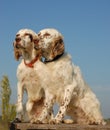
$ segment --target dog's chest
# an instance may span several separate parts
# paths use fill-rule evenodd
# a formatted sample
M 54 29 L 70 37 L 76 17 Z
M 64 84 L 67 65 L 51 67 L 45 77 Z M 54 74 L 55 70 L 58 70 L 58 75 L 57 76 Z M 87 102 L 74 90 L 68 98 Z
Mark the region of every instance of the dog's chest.
M 25 89 L 30 91 L 33 90 L 38 89 L 38 87 L 42 87 L 42 86 L 46 85 L 46 83 L 50 82 L 46 80 L 49 80 L 48 72 L 43 63 L 40 64 L 40 62 L 37 63 L 36 63 L 34 68 L 27 67 L 23 65 L 19 67 L 18 68 L 17 75 L 18 79 L 24 89 L 25 87 Z
M 22 86 L 25 86 L 27 88 L 29 86 L 31 87 L 33 85 L 34 86 L 34 84 L 37 84 L 37 81 L 39 77 L 37 76 L 36 72 L 34 71 L 34 69 L 28 67 L 26 67 L 22 69 L 23 68 L 19 69 L 18 73 L 17 73 L 18 79 L 21 82 Z M 32 84 L 32 85 L 31 85 Z

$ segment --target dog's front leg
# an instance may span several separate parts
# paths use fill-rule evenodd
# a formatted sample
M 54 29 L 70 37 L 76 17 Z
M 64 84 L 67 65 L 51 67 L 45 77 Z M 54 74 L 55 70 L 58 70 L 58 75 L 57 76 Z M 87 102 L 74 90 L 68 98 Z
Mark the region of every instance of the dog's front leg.
M 34 120 L 35 121 L 31 123 L 49 123 L 49 121 L 52 117 L 53 119 L 53 108 L 54 100 L 53 102 L 54 99 L 52 94 L 50 94 L 47 90 L 45 93 L 46 96 L 44 97 L 46 97 L 44 102 L 44 106 L 42 112 L 39 117 Z
M 76 81 L 74 80 L 73 84 L 67 86 L 65 90 L 64 99 L 62 102 L 62 103 L 58 112 L 54 119 L 53 119 L 49 122 L 56 124 L 57 124 L 62 122 L 66 112 L 68 106 L 71 100 L 72 95 L 75 87 L 76 87 Z
M 17 87 L 18 91 L 16 92 L 18 92 L 17 99 L 16 110 L 17 114 L 16 117 L 18 120 L 22 120 L 23 112 L 23 106 L 22 102 L 23 96 L 23 88 L 22 84 L 19 83 L 21 82 L 18 82 Z
M 63 102 L 62 102 L 58 112 L 56 116 L 55 115 L 55 119 L 54 117 L 50 122 L 52 124 L 56 124 L 61 123 L 64 117 L 69 103 L 70 103 L 70 98 L 71 100 L 70 96 L 71 98 L 71 93 L 69 89 L 66 89 L 65 92 L 64 98 Z

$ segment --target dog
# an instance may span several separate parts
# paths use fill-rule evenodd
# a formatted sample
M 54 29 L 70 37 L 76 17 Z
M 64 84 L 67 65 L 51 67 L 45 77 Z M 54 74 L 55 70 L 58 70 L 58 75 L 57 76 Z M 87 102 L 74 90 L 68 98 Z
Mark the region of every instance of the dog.
M 101 114 L 100 108 L 100 104 L 96 96 L 92 91 L 85 81 L 84 80 L 79 67 L 73 64 L 73 70 L 74 76 L 73 76 L 76 81 L 77 85 L 74 90 L 72 96 L 70 96 L 71 99 L 66 111 L 66 114 L 72 117 L 75 121 L 75 122 L 87 124 L 105 124 L 105 123 Z M 62 41 L 63 45 L 64 46 L 64 43 L 62 34 L 60 33 L 55 29 L 43 29 L 38 33 L 38 37 L 40 37 L 40 39 L 37 45 L 37 48 L 41 48 L 42 52 L 42 56 L 46 59 L 46 65 L 49 66 L 50 69 L 53 64 L 53 63 L 57 62 L 56 67 L 58 64 L 58 68 L 57 69 L 61 71 L 61 68 L 59 68 L 59 59 L 56 62 L 55 60 L 57 59 L 53 59 L 53 62 L 49 62 L 49 61 L 48 57 L 52 57 L 52 54 L 50 53 L 49 52 L 47 57 L 47 53 L 44 52 L 47 52 L 49 50 L 49 46 L 51 46 L 51 48 L 54 44 L 54 39 L 59 39 L 59 36 L 61 40 L 60 39 L 58 43 L 57 41 L 58 44 L 60 41 Z M 60 46 L 59 48 L 63 48 L 59 56 L 57 56 L 57 58 L 62 58 L 62 54 L 64 54 L 64 47 Z M 59 122 L 58 120 L 59 114 L 62 111 L 59 111 L 59 112 L 56 116 L 54 120 L 55 122 Z M 54 67 L 53 67 L 54 69 L 55 73 L 56 72 Z M 52 47 L 51 50 L 54 50 Z M 58 47 L 56 50 L 59 50 Z M 59 100 L 56 102 L 60 102 Z M 87 104 L 89 104 L 88 106 L 87 108 Z M 48 34 L 48 36 L 45 35 Z M 58 77 L 58 75 L 55 76 Z M 71 90 L 73 90 L 72 87 Z M 57 94 L 56 98 L 58 96 Z M 55 92 L 57 93 L 56 90 Z M 48 46 L 46 46 L 47 44 Z M 92 110 L 94 111 L 91 111 Z
M 28 113 L 30 118 L 31 122 L 43 122 L 48 119 L 50 123 L 60 123 L 63 119 L 65 115 L 69 115 L 76 123 L 85 124 L 103 124 L 105 123 L 101 114 L 100 108 L 100 104 L 94 93 L 91 90 L 85 82 L 80 71 L 79 67 L 74 65 L 72 62 L 71 57 L 68 53 L 65 53 L 59 56 L 56 60 L 52 60 L 51 58 L 48 60 L 47 54 L 45 58 L 45 53 L 44 53 L 40 44 L 42 39 L 41 36 L 37 35 L 31 30 L 31 31 L 27 29 L 21 29 L 17 34 L 14 43 L 15 56 L 17 55 L 16 59 L 20 59 L 18 57 L 22 56 L 23 60 L 22 61 L 18 67 L 17 73 L 18 81 L 18 94 L 17 113 L 21 112 L 23 108 L 22 107 L 23 91 L 25 88 L 28 94 L 28 99 L 26 107 Z M 52 113 L 52 108 L 55 102 L 59 103 L 60 105 L 59 111 L 58 112 L 54 119 Z M 38 105 L 43 104 L 40 110 L 40 115 L 37 114 L 37 105 L 36 105 L 39 101 L 43 102 Z M 46 61 L 50 61 L 50 59 L 51 59 L 51 62 L 42 63 L 41 58 L 42 54 L 46 60 Z M 49 45 L 54 43 L 49 41 Z M 44 39 L 44 44 L 41 45 L 45 45 L 45 41 Z M 50 33 L 51 35 L 51 30 Z M 33 111 L 34 108 L 34 113 Z
M 40 68 L 39 60 L 41 64 L 41 65 L 42 66 L 43 63 L 40 61 L 41 60 L 41 57 L 40 52 L 38 53 L 33 49 L 34 47 L 34 42 L 36 43 L 38 38 L 37 34 L 31 30 L 27 29 L 21 29 L 16 35 L 16 36 L 15 40 L 13 44 L 14 48 L 14 55 L 16 60 L 20 60 L 19 59 L 22 55 L 22 59 L 21 62 L 18 66 L 17 71 L 18 84 L 17 85 L 18 91 L 17 89 L 18 95 L 17 104 L 16 108 L 17 108 L 17 117 L 20 121 L 24 112 L 23 109 L 23 93 L 25 89 L 28 95 L 28 100 L 26 104 L 26 110 L 29 117 L 29 121 L 31 121 L 32 120 L 34 116 L 39 116 L 42 109 L 43 109 L 45 93 L 44 94 L 43 86 L 47 84 L 44 84 L 39 78 L 41 77 L 42 80 L 42 75 L 40 73 L 40 72 L 42 73 L 42 67 L 41 67 Z M 35 65 L 36 61 L 38 62 L 37 66 Z M 45 72 L 44 74 L 46 76 L 47 76 Z M 42 82 L 37 82 L 40 80 Z M 40 76 L 38 75 L 40 74 Z M 34 67 L 35 66 L 37 67 Z

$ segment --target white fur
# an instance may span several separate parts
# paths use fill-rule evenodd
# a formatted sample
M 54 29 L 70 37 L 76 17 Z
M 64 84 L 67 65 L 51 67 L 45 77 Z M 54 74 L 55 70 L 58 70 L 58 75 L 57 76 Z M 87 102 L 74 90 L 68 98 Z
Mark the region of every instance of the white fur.
M 43 63 L 39 60 L 34 63 L 33 68 L 28 67 L 24 64 L 24 59 L 26 63 L 30 63 L 35 57 L 36 51 L 34 48 L 34 44 L 33 42 L 29 40 L 28 36 L 24 37 L 24 33 L 28 33 L 28 30 L 21 30 L 20 37 L 23 37 L 23 45 L 22 43 L 22 39 L 19 43 L 21 47 L 20 48 L 20 52 L 22 52 L 22 55 L 23 59 L 19 66 L 18 67 L 17 73 L 18 81 L 18 102 L 17 106 L 19 111 L 21 111 L 21 107 L 23 96 L 23 91 L 25 88 L 28 94 L 28 101 L 26 106 L 27 108 L 28 113 L 32 122 L 43 122 L 47 119 L 51 120 L 48 122 L 56 123 L 60 123 L 63 119 L 65 115 L 69 115 L 75 122 L 83 124 L 104 124 L 103 118 L 100 111 L 100 104 L 94 93 L 91 90 L 85 82 L 81 74 L 79 67 L 74 65 L 72 62 L 70 55 L 66 53 L 63 55 L 58 59 L 52 62 L 49 62 L 45 64 Z M 39 117 L 36 113 L 38 105 L 37 107 L 36 105 L 36 109 L 33 113 L 33 107 L 35 102 L 36 102 L 42 99 L 40 98 L 46 99 L 42 101 L 44 101 L 43 108 L 41 104 L 41 111 Z M 54 119 L 53 117 L 52 119 L 52 108 L 55 102 L 59 103 L 60 107 L 58 112 Z M 29 45 L 31 49 L 27 49 Z M 13 45 L 16 45 L 16 41 L 15 44 Z

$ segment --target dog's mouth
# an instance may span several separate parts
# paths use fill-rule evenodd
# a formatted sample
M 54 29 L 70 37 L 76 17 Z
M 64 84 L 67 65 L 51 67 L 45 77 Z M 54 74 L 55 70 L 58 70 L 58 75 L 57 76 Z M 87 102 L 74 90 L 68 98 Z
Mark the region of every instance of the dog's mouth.
M 16 50 L 17 49 L 21 48 L 21 45 L 20 44 L 16 44 L 15 48 L 16 46 Z

